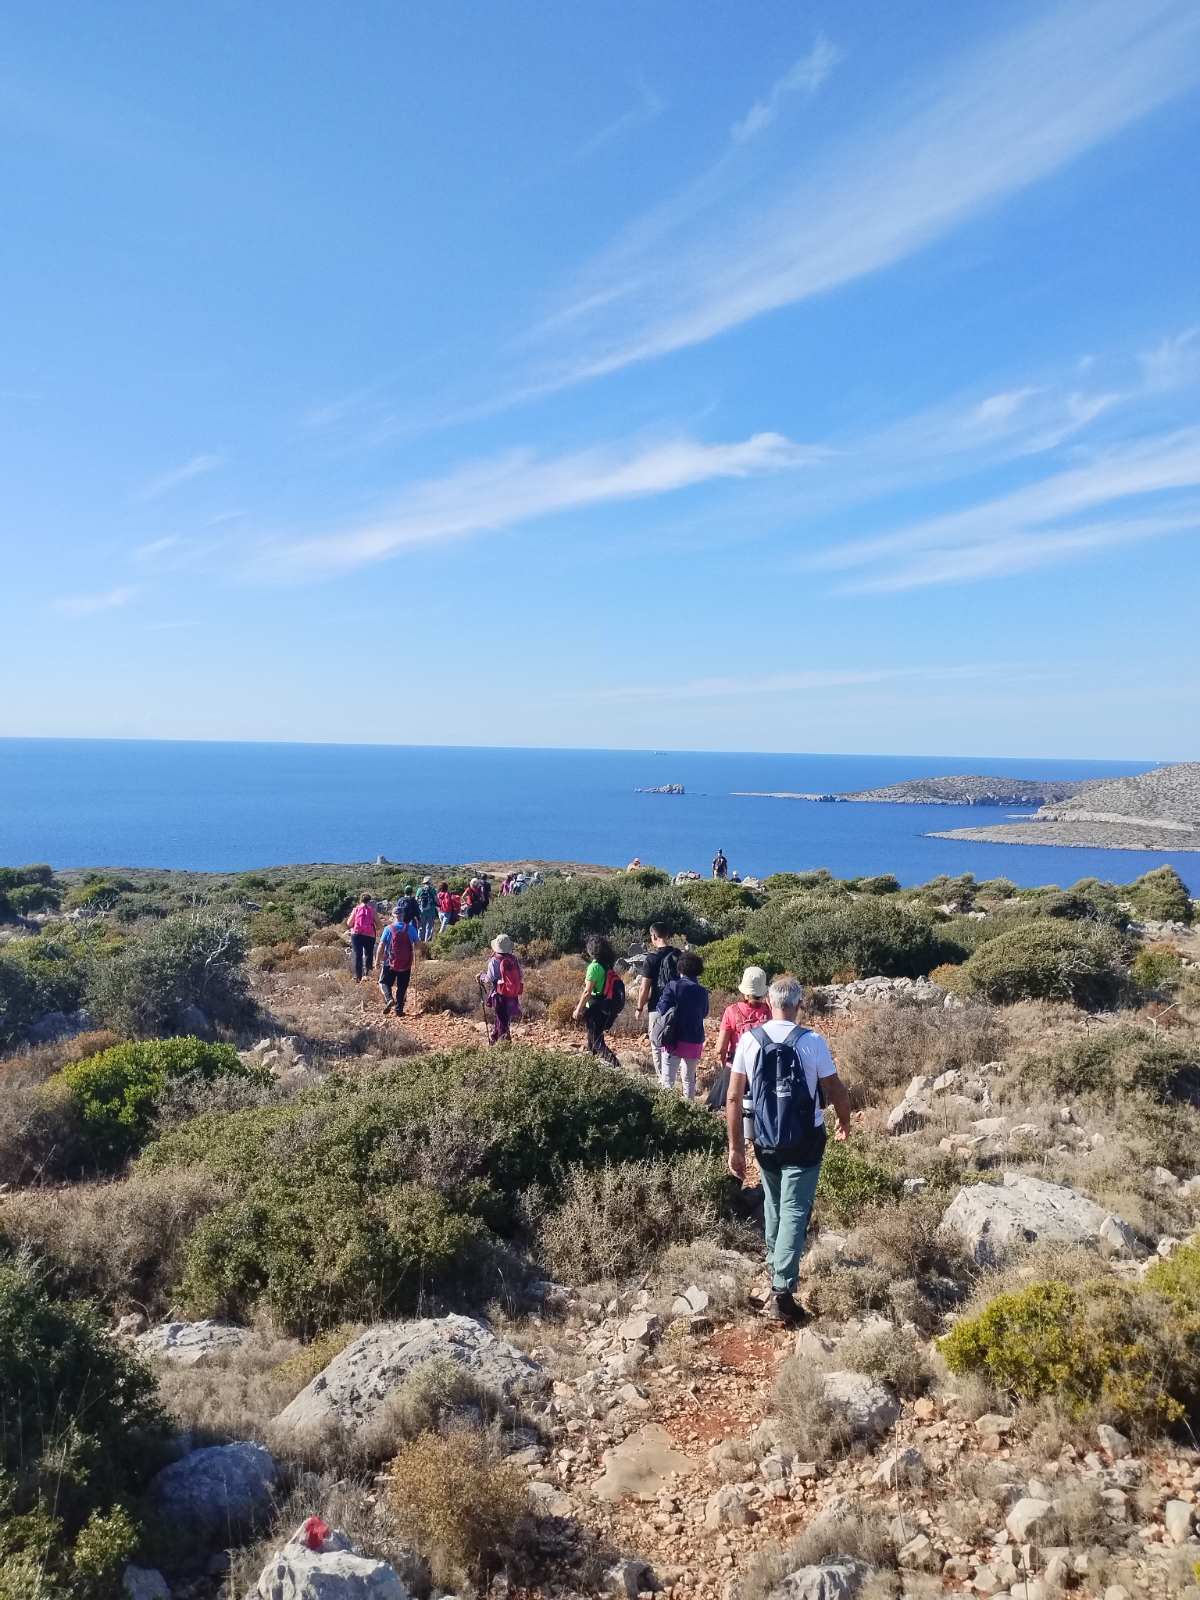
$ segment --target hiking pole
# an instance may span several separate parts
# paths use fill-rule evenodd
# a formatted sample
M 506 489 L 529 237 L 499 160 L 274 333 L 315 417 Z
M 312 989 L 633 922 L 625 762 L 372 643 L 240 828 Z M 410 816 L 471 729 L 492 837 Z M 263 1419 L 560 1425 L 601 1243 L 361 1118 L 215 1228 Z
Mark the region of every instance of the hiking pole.
M 488 992 L 482 977 L 477 975 L 477 982 L 481 997 L 481 1006 L 485 1023 L 485 1030 L 490 1036 L 491 1030 L 491 1019 L 488 1012 Z

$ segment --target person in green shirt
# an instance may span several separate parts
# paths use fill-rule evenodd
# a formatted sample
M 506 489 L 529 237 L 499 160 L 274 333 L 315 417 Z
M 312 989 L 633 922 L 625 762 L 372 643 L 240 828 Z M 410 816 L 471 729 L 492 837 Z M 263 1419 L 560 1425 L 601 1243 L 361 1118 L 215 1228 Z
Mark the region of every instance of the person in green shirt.
M 576 1021 L 583 1019 L 586 1025 L 589 1051 L 611 1066 L 619 1066 L 619 1061 L 604 1037 L 605 1030 L 615 1019 L 610 1001 L 606 998 L 609 976 L 616 959 L 612 944 L 601 934 L 588 937 L 585 947 L 589 959 L 581 995 L 573 1015 Z

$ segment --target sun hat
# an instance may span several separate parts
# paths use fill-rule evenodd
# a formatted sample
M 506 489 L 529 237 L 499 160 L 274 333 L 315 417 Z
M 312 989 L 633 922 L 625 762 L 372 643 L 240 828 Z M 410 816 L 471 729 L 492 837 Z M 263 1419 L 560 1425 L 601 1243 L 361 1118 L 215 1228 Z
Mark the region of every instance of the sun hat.
M 491 949 L 498 954 L 513 954 L 513 943 L 510 937 L 505 934 L 498 934 L 491 942 Z
M 431 876 L 426 875 L 422 881 L 423 885 L 432 885 L 432 880 Z
M 739 992 L 745 996 L 752 998 L 764 998 L 768 990 L 768 978 L 763 968 L 755 966 L 745 968 L 739 987 Z
M 470 886 L 474 887 L 481 886 L 481 880 L 477 876 L 470 879 Z

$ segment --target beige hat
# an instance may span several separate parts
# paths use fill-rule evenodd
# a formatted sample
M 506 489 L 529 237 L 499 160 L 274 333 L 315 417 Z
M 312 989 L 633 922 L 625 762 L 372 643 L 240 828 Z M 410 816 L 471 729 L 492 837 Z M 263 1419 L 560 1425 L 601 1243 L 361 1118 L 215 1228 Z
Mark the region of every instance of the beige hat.
M 427 875 L 422 880 L 423 885 L 432 885 L 432 878 Z
M 499 934 L 491 941 L 491 949 L 498 954 L 512 954 L 514 947 L 511 938 L 505 934 Z
M 768 978 L 763 968 L 755 966 L 745 968 L 739 987 L 739 992 L 744 996 L 761 999 L 766 996 L 768 989 Z

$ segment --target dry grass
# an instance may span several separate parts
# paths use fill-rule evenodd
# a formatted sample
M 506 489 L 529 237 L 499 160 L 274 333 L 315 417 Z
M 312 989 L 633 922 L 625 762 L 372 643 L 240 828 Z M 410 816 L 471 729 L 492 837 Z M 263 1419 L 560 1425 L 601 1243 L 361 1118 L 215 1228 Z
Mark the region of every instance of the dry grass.
M 191 1431 L 197 1445 L 247 1439 L 267 1442 L 273 1417 L 304 1387 L 289 1374 L 288 1363 L 300 1353 L 298 1343 L 255 1329 L 239 1348 L 196 1367 L 182 1367 L 165 1360 L 155 1364 L 162 1404 L 183 1430 Z
M 474 961 L 452 962 L 431 962 L 416 971 L 413 982 L 414 992 L 420 999 L 422 1013 L 448 1013 L 461 1016 L 472 1015 L 481 1009 L 481 993 L 477 977 L 478 967 Z
M 845 1321 L 867 1310 L 887 1310 L 891 1303 L 891 1293 L 895 1280 L 886 1270 L 871 1263 L 861 1264 L 843 1263 L 824 1253 L 817 1253 L 805 1257 L 801 1264 L 800 1299 L 814 1315 L 836 1321 Z
M 737 1589 L 739 1600 L 766 1600 L 788 1575 L 799 1568 L 843 1557 L 857 1559 L 867 1564 L 882 1581 L 871 1592 L 880 1596 L 895 1593 L 895 1579 L 888 1576 L 896 1569 L 896 1547 L 887 1519 L 872 1512 L 817 1516 L 797 1540 L 785 1547 L 776 1546 L 762 1551 L 752 1560 Z
M 1002 1015 L 996 1008 L 978 1005 L 950 1011 L 883 1005 L 871 1009 L 839 1041 L 837 1062 L 857 1105 L 878 1105 L 920 1073 L 935 1075 L 950 1069 L 986 1063 L 999 1058 L 1008 1043 L 1008 1032 Z
M 199 1222 L 224 1202 L 225 1188 L 201 1168 L 135 1174 L 120 1182 L 77 1184 L 68 1189 L 26 1191 L 0 1199 L 0 1228 L 12 1242 L 25 1245 L 50 1258 L 54 1271 L 73 1293 L 94 1297 L 117 1312 L 136 1306 L 154 1320 L 165 1313 L 181 1274 L 185 1244 Z
M 0 1083 L 6 1092 L 16 1084 L 38 1084 L 44 1082 L 64 1067 L 110 1048 L 122 1042 L 122 1035 L 107 1029 L 94 1029 L 48 1043 L 31 1047 L 0 1061 Z
M 461 1429 L 442 1436 L 427 1432 L 403 1448 L 389 1467 L 387 1493 L 391 1512 L 402 1534 L 411 1539 L 430 1565 L 435 1582 L 451 1589 L 480 1580 L 510 1557 L 520 1537 L 529 1510 L 525 1478 L 519 1469 L 500 1460 L 493 1441 L 480 1431 Z
M 791 1357 L 783 1363 L 777 1374 L 773 1394 L 773 1408 L 780 1421 L 783 1440 L 803 1460 L 823 1463 L 849 1453 L 855 1438 L 855 1429 L 844 1413 L 827 1400 L 824 1388 L 824 1373 L 808 1358 Z
M 893 1327 L 886 1331 L 860 1331 L 845 1339 L 829 1359 L 830 1365 L 867 1374 L 888 1384 L 902 1397 L 913 1398 L 925 1392 L 933 1380 L 934 1372 L 928 1348 L 919 1336 L 902 1328 Z
M 74 1102 L 59 1084 L 25 1082 L 5 1083 L 0 1095 L 0 1184 L 17 1188 L 60 1177 L 76 1166 L 83 1149 L 82 1124 Z

